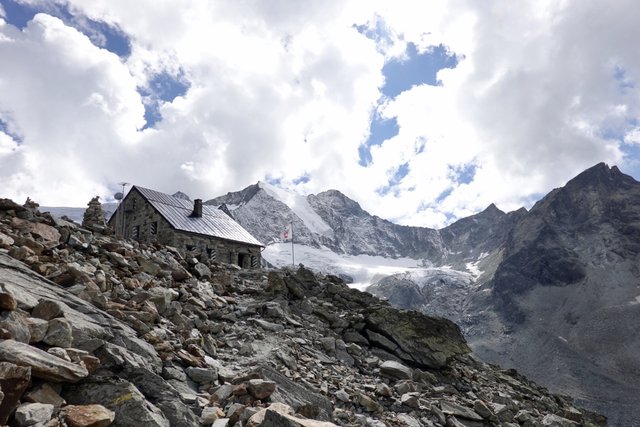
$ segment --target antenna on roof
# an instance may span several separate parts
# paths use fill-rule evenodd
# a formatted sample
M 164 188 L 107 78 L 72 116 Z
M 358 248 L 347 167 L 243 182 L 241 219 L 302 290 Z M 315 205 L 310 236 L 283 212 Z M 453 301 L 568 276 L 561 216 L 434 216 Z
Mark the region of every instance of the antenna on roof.
M 130 184 L 126 182 L 120 182 L 117 184 L 122 186 L 122 192 L 115 193 L 114 197 L 119 203 L 117 211 L 118 213 L 118 217 L 116 217 L 116 236 L 121 235 L 119 236 L 124 237 L 125 231 L 125 222 L 124 211 L 121 207 L 122 201 L 124 197 L 125 187 Z M 120 231 L 120 233 L 117 232 Z

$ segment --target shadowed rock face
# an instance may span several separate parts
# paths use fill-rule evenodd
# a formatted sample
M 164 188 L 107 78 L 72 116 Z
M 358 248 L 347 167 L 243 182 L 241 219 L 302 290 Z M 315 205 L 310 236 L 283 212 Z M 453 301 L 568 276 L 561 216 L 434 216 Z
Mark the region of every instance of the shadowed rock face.
M 603 250 L 627 258 L 632 258 L 640 254 L 640 184 L 630 177 L 621 173 L 617 167 L 610 168 L 602 163 L 585 171 L 567 183 L 565 187 L 553 191 L 534 206 L 528 214 L 523 216 L 513 228 L 507 241 L 504 259 L 497 270 L 493 282 L 493 291 L 498 308 L 505 316 L 508 321 L 522 322 L 524 314 L 516 308 L 518 296 L 538 286 L 561 286 L 576 285 L 586 280 L 594 260 L 588 246 L 597 241 L 608 240 Z
M 438 368 L 444 367 L 455 356 L 470 353 L 459 327 L 448 319 L 428 317 L 416 311 L 397 310 L 390 307 L 377 307 L 365 312 L 366 329 L 382 334 L 397 346 L 393 351 L 403 361 L 413 363 L 419 367 Z

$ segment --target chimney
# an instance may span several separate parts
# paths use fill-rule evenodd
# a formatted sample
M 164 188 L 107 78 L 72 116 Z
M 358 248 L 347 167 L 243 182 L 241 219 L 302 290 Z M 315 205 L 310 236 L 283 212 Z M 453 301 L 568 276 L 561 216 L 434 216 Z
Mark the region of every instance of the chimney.
M 203 210 L 202 203 L 202 199 L 195 199 L 194 202 L 194 207 L 193 211 L 191 215 L 193 217 L 202 217 L 202 208 Z

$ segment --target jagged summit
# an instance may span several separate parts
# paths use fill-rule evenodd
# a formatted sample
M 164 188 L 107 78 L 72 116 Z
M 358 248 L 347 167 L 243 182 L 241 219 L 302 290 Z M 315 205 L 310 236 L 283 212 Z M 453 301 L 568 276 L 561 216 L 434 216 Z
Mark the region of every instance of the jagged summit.
M 610 188 L 629 185 L 637 182 L 634 178 L 621 172 L 617 166 L 610 167 L 603 162 L 589 168 L 567 182 L 565 188 L 582 187 L 593 187 Z
M 191 198 L 185 193 L 181 191 L 177 191 L 171 196 L 185 200 L 191 201 Z

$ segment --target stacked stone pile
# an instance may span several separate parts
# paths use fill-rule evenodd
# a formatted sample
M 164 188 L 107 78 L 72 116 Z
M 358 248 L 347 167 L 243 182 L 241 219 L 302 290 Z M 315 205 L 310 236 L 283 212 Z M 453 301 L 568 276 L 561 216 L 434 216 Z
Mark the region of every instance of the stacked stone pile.
M 6 199 L 0 201 L 0 423 L 19 426 L 278 426 L 585 426 L 604 425 L 604 418 L 574 408 L 569 398 L 553 395 L 511 370 L 504 370 L 474 360 L 457 326 L 450 321 L 394 309 L 371 295 L 348 288 L 337 276 L 317 276 L 307 269 L 262 271 L 240 270 L 235 266 L 209 262 L 195 254 L 184 254 L 173 248 L 119 240 L 37 212 L 35 207 L 20 206 Z
M 83 217 L 82 225 L 83 227 L 96 232 L 103 233 L 108 232 L 108 228 L 105 217 L 105 214 L 98 196 L 96 196 L 90 200 L 90 201 L 87 205 L 88 207 L 85 211 Z

